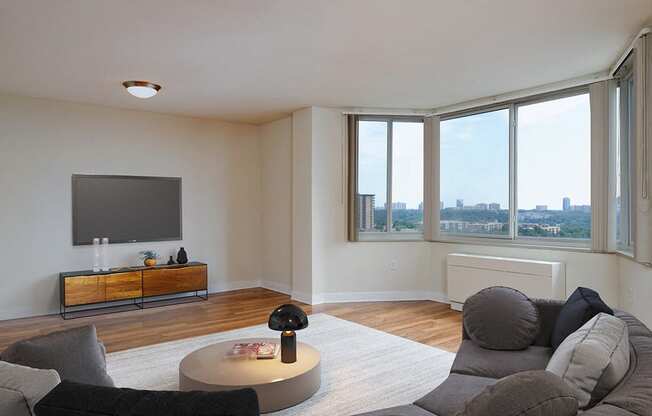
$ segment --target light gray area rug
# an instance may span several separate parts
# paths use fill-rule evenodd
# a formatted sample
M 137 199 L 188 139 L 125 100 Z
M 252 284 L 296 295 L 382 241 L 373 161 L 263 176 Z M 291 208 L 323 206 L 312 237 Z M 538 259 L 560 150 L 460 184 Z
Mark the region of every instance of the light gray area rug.
M 310 324 L 307 329 L 297 332 L 297 340 L 314 345 L 322 355 L 322 381 L 320 390 L 310 399 L 294 407 L 273 413 L 273 415 L 294 416 L 344 416 L 377 409 L 410 403 L 432 390 L 446 378 L 453 362 L 455 354 L 324 314 L 309 315 Z M 178 366 L 181 360 L 192 351 L 214 343 L 233 339 L 255 337 L 278 337 L 279 333 L 268 329 L 266 324 L 252 327 L 144 347 L 108 354 L 107 359 L 108 371 L 118 386 L 140 389 L 163 390 L 178 390 Z

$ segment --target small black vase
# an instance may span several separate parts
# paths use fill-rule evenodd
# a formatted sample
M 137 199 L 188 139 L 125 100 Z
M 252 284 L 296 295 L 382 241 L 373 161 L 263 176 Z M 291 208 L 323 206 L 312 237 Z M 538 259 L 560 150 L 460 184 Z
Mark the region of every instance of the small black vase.
M 180 264 L 186 264 L 188 261 L 187 253 L 183 247 L 182 246 L 178 252 L 177 259 L 177 263 Z
M 174 265 L 175 263 L 174 258 L 173 260 L 173 256 L 170 256 L 168 261 L 167 264 L 168 265 Z

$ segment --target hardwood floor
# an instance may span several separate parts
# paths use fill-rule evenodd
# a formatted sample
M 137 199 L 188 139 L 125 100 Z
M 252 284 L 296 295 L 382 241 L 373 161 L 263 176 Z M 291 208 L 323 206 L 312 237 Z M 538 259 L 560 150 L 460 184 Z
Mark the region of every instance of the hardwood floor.
M 287 295 L 260 288 L 254 288 L 211 295 L 208 301 L 190 303 L 69 320 L 65 321 L 56 315 L 5 321 L 0 321 L 0 351 L 10 344 L 18 340 L 63 329 L 94 323 L 100 337 L 110 352 L 240 328 L 266 323 L 270 312 L 279 304 L 291 302 L 300 306 L 309 314 L 322 312 L 383 331 L 429 345 L 456 352 L 461 341 L 461 314 L 452 310 L 445 304 L 429 301 L 377 302 L 326 304 L 313 306 L 291 301 Z

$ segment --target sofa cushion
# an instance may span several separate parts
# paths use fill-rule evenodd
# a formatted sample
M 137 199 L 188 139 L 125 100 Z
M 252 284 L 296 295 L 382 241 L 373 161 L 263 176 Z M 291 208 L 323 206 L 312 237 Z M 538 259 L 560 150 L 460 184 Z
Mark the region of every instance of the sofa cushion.
M 59 375 L 53 370 L 46 370 L 36 369 L 0 361 L 0 415 L 25 416 L 33 415 L 33 409 L 37 402 L 53 389 L 60 381 Z
M 630 356 L 627 326 L 623 321 L 616 317 L 603 313 L 599 313 L 578 330 L 567 337 L 554 353 L 546 369 L 559 376 L 573 388 L 577 397 L 580 408 L 585 408 L 601 399 L 620 382 L 629 368 Z
M 464 410 L 457 416 L 576 416 L 578 408 L 577 401 L 573 394 L 572 389 L 557 376 L 547 371 L 530 371 L 512 375 L 499 380 L 494 384 L 485 388 L 482 392 L 466 403 Z
M 519 350 L 527 348 L 534 341 L 539 329 L 539 316 L 537 307 L 527 296 L 515 289 L 497 286 L 484 289 L 465 300 L 463 311 L 463 319 L 464 327 L 472 341 L 485 348 L 496 350 Z
M 610 315 L 614 314 L 613 310 L 607 305 L 602 300 L 597 292 L 591 289 L 582 287 L 578 287 L 568 299 L 560 311 L 553 330 L 551 338 L 551 344 L 554 350 L 562 343 L 565 338 L 578 329 L 596 315 L 602 312 Z
M 488 386 L 495 383 L 497 379 L 457 374 L 451 374 L 445 381 L 431 392 L 414 403 L 414 404 L 439 416 L 453 416 L 463 409 L 466 402 L 474 397 Z
M 525 350 L 511 351 L 498 351 L 485 349 L 468 340 L 464 340 L 461 344 L 451 369 L 451 373 L 462 374 L 493 378 L 501 378 L 519 372 L 531 370 L 541 370 L 545 369 L 552 354 L 551 348 L 545 347 L 531 346 Z
M 103 347 L 99 344 L 94 326 L 84 326 L 16 342 L 7 348 L 2 354 L 2 359 L 9 362 L 35 368 L 56 370 L 62 379 L 91 384 L 107 386 L 113 386 L 113 381 L 107 373 L 105 357 Z
M 125 389 L 76 383 L 64 380 L 39 402 L 35 408 L 37 416 L 142 416 L 146 415 L 159 416 L 259 416 L 259 410 L 256 392 L 252 389 L 245 389 L 229 391 L 213 392 L 192 391 L 188 392 L 170 391 L 152 391 Z

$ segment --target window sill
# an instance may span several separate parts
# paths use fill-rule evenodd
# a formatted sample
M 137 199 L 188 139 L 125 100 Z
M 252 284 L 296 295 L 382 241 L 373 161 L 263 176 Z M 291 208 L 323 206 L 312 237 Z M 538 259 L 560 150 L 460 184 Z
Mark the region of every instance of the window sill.
M 358 242 L 421 242 L 425 241 L 423 233 L 401 233 L 393 232 L 395 233 L 377 232 L 360 232 L 358 236 Z
M 603 252 L 592 250 L 590 240 L 578 242 L 559 239 L 551 239 L 551 241 L 543 241 L 540 239 L 521 239 L 513 240 L 506 237 L 476 237 L 453 235 L 447 235 L 430 241 L 439 243 L 476 245 L 521 248 L 545 250 L 553 250 L 588 253 L 593 252 Z

